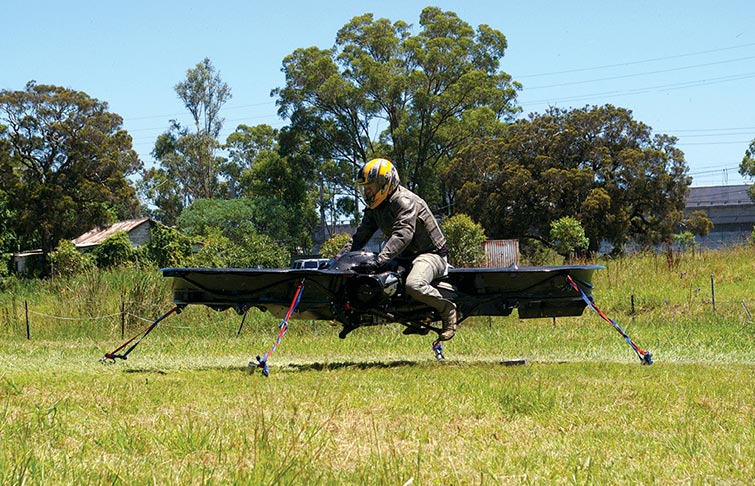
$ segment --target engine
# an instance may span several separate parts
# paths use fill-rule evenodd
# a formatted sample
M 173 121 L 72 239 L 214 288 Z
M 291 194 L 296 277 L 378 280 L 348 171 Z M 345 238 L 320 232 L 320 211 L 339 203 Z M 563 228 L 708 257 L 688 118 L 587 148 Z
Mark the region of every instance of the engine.
M 398 293 L 401 281 L 399 273 L 394 272 L 385 272 L 380 274 L 366 275 L 359 275 L 355 277 L 354 282 L 350 287 L 348 291 L 349 299 L 352 305 L 360 308 L 373 307 L 392 297 Z
M 374 307 L 401 293 L 402 281 L 400 273 L 396 269 L 377 274 L 359 274 L 355 276 L 347 291 L 349 300 L 352 306 L 359 308 Z M 362 262 L 375 257 L 373 253 L 361 251 L 346 253 L 331 264 L 330 268 L 338 270 L 351 270 Z

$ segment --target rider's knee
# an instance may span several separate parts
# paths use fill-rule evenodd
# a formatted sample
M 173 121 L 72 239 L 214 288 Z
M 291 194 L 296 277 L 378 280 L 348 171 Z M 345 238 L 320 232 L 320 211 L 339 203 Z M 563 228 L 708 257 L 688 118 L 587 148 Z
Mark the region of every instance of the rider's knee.
M 407 279 L 405 286 L 406 291 L 407 295 L 413 298 L 420 295 L 424 295 L 424 289 L 428 284 L 420 280 L 411 279 Z

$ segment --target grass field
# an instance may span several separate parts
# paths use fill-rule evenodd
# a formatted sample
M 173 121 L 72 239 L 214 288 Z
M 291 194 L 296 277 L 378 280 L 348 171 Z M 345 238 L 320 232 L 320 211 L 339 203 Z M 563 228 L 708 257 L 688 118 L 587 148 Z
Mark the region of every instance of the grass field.
M 126 272 L 85 276 L 73 282 L 13 283 L 0 296 L 0 484 L 569 484 L 752 484 L 755 477 L 755 326 L 748 312 L 755 307 L 755 264 L 750 248 L 685 256 L 672 264 L 660 255 L 601 262 L 608 267 L 596 275 L 595 302 L 642 347 L 653 352 L 655 365 L 643 366 L 620 335 L 594 312 L 575 318 L 519 320 L 515 317 L 466 320 L 455 339 L 445 345 L 446 362 L 436 362 L 427 337 L 404 337 L 397 326 L 360 329 L 339 341 L 336 328 L 327 322 L 293 321 L 277 352 L 270 358 L 271 376 L 248 372 L 247 362 L 268 350 L 276 338 L 278 320 L 257 312 L 251 313 L 238 337 L 240 317 L 195 306 L 167 319 L 124 361 L 104 365 L 97 360 L 121 342 L 121 325 L 129 337 L 170 307 L 168 289 L 157 272 Z M 508 362 L 525 359 L 525 365 L 510 366 Z M 29 340 L 26 334 L 26 308 L 29 312 Z

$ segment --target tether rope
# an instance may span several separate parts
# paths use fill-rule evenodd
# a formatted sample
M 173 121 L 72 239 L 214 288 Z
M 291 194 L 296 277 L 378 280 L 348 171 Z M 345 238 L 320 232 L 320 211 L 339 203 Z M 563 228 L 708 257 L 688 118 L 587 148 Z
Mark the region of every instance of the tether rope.
M 262 358 L 258 355 L 256 358 L 258 363 L 249 362 L 249 367 L 252 372 L 256 368 L 261 368 L 264 376 L 269 376 L 269 369 L 267 361 L 270 356 L 276 351 L 280 343 L 288 328 L 288 321 L 299 303 L 303 292 L 304 283 L 305 279 L 302 279 L 298 285 L 293 299 L 286 315 L 279 325 L 280 329 L 276 342 L 272 345 L 271 349 L 266 352 Z
M 604 314 L 591 300 L 587 295 L 575 282 L 570 275 L 567 275 L 567 280 L 571 287 L 581 294 L 582 298 L 590 308 L 598 314 L 602 318 L 613 326 L 622 336 L 637 355 L 643 365 L 652 365 L 652 353 L 651 353 L 638 347 L 616 322 Z
M 130 352 L 155 328 L 158 323 L 173 313 L 181 310 L 182 306 L 176 306 L 156 320 L 143 331 L 130 339 L 110 353 L 106 353 L 100 361 L 111 360 L 115 360 L 116 358 L 125 360 Z M 135 342 L 124 353 L 120 354 L 117 353 L 133 342 Z

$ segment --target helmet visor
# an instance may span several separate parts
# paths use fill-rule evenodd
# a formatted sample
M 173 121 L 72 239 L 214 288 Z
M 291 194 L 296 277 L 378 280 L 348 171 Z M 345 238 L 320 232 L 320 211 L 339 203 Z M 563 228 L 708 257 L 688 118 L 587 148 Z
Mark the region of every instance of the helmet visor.
M 372 182 L 365 184 L 360 184 L 359 187 L 362 196 L 369 206 L 371 205 L 375 199 L 376 196 L 379 191 L 379 188 L 377 182 Z

